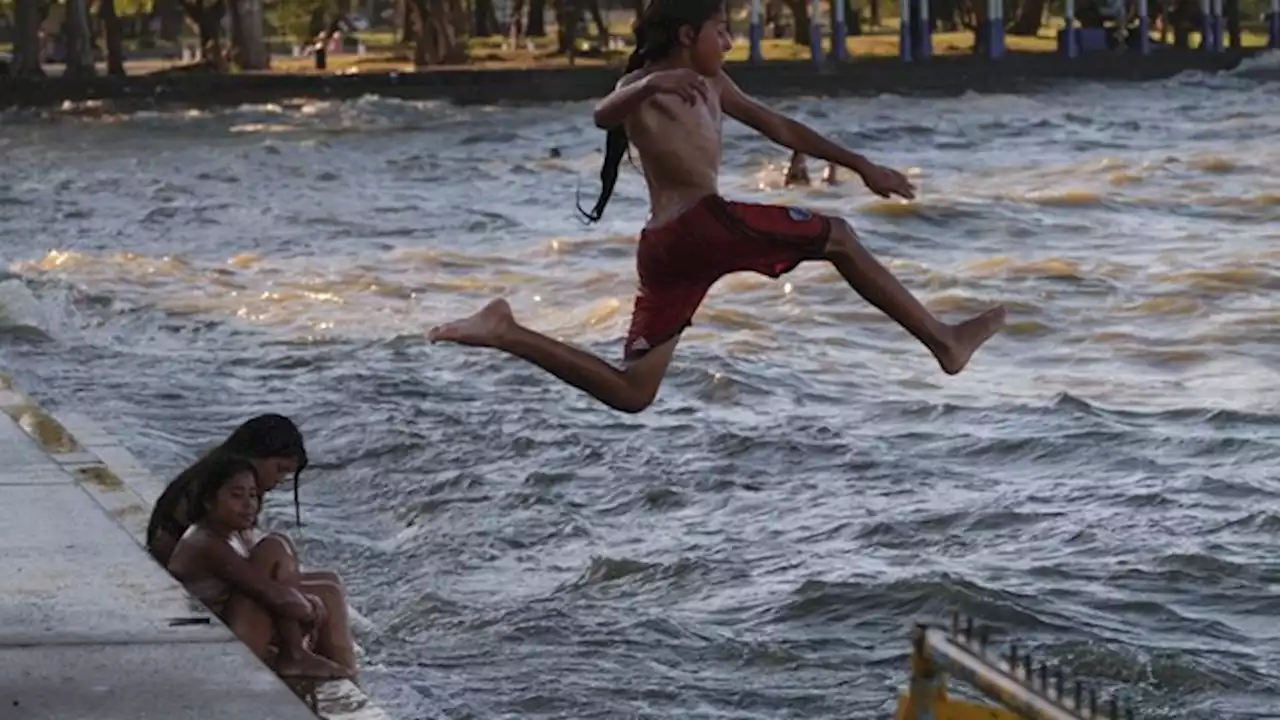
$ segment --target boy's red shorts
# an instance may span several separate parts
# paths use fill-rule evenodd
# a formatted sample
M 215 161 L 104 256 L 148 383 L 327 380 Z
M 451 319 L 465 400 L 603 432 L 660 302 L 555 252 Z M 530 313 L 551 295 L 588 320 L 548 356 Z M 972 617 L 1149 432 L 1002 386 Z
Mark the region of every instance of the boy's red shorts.
M 726 274 L 750 270 L 776 279 L 806 260 L 824 259 L 831 230 L 831 218 L 799 208 L 734 202 L 710 194 L 664 226 L 642 231 L 636 258 L 640 288 L 635 301 L 631 324 L 624 346 L 624 358 L 629 362 L 684 332 L 710 287 Z

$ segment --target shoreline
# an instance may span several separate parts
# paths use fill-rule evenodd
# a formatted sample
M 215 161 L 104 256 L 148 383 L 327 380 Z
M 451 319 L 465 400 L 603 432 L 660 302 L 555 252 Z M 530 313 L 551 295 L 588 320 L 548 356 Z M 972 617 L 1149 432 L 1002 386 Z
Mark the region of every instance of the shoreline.
M 297 73 L 212 74 L 168 73 L 125 77 L 0 79 L 0 109 L 58 107 L 68 102 L 102 101 L 132 109 L 162 106 L 215 107 L 275 102 L 294 98 L 344 100 L 373 95 L 410 100 L 446 100 L 461 104 L 548 103 L 583 101 L 600 97 L 611 90 L 621 70 L 607 67 L 522 69 L 453 67 L 416 71 L 339 74 Z M 745 91 L 764 97 L 867 95 L 959 95 L 966 92 L 1022 93 L 1066 82 L 1136 82 L 1166 79 L 1188 71 L 1219 72 L 1231 70 L 1266 49 L 1219 52 L 1161 50 L 1146 56 L 1131 54 L 1099 54 L 1072 59 L 1056 53 L 1011 53 L 997 62 L 973 55 L 941 55 L 919 63 L 905 63 L 896 57 L 863 58 L 818 69 L 806 61 L 772 61 L 764 64 L 730 63 L 726 70 Z

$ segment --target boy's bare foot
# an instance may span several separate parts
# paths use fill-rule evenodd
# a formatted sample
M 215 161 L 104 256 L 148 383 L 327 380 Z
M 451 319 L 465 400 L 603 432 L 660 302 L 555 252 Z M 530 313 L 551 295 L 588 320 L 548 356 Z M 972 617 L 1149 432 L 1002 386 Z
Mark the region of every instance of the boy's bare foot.
M 941 367 L 947 374 L 954 375 L 962 371 L 967 365 L 975 351 L 998 332 L 1004 325 L 1006 314 L 1005 308 L 1001 306 L 989 310 L 973 318 L 949 327 L 950 337 L 942 349 L 933 352 Z
M 505 330 L 516 323 L 508 303 L 502 299 L 496 299 L 487 304 L 482 310 L 468 317 L 450 322 L 431 329 L 427 336 L 430 342 L 450 342 L 479 347 L 496 347 Z
M 300 654 L 292 656 L 281 656 L 277 661 L 275 670 L 281 678 L 294 678 L 301 677 L 315 679 L 342 679 L 351 677 L 351 671 L 338 664 L 308 651 L 303 650 Z

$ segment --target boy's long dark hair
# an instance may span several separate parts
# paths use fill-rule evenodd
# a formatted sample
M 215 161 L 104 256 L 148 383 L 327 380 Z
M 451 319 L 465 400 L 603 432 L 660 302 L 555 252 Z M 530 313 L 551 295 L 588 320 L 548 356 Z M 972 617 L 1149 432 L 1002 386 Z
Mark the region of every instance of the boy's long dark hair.
M 635 49 L 629 59 L 623 74 L 630 74 L 653 62 L 664 60 L 679 47 L 679 29 L 690 25 L 697 31 L 724 6 L 724 0 L 650 0 L 634 27 Z M 608 131 L 605 156 L 600 175 L 602 189 L 594 208 L 588 213 L 579 203 L 578 210 L 590 223 L 600 220 L 616 186 L 622 160 L 628 153 L 629 139 L 622 123 Z

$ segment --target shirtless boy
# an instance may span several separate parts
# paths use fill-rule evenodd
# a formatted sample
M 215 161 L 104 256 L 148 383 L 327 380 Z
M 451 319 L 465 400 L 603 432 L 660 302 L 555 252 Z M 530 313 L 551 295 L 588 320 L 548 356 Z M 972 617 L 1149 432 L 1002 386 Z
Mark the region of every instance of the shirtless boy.
M 733 202 L 722 199 L 718 190 L 723 114 L 728 114 L 783 146 L 851 169 L 878 195 L 914 198 L 914 189 L 902 173 L 879 166 L 745 95 L 722 70 L 724 54 L 731 46 L 722 0 L 651 0 L 636 28 L 637 48 L 618 87 L 595 107 L 594 120 L 608 135 L 601 196 L 588 219 L 599 220 L 611 195 L 629 143 L 635 143 L 651 196 L 651 217 L 638 242 L 637 264 L 640 286 L 624 348 L 625 367 L 618 369 L 597 357 L 518 324 L 505 300 L 493 300 L 477 314 L 431 329 L 428 339 L 499 349 L 531 362 L 613 408 L 635 414 L 652 404 L 681 336 L 710 287 L 726 274 L 747 270 L 778 278 L 804 261 L 825 260 L 833 264 L 853 290 L 908 331 L 931 352 L 944 372 L 954 375 L 964 369 L 974 352 L 1003 326 L 1005 310 L 998 306 L 954 326 L 938 320 L 862 246 L 848 222 L 797 208 Z

